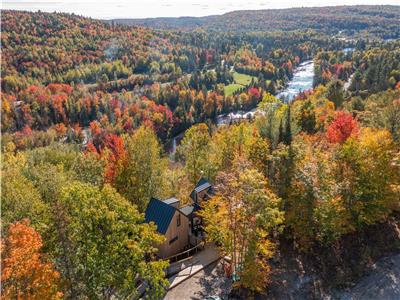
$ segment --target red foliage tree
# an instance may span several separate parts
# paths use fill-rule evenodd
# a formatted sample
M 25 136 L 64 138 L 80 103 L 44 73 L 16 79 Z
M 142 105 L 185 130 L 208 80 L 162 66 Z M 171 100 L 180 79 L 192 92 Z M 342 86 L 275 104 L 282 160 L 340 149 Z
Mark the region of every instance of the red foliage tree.
M 104 150 L 102 150 L 101 154 L 106 161 L 105 172 L 104 177 L 106 182 L 111 183 L 113 182 L 119 171 L 123 165 L 126 159 L 127 154 L 125 148 L 123 139 L 119 136 L 112 134 L 107 134 L 105 138 L 104 145 Z
M 326 134 L 327 138 L 330 143 L 344 143 L 350 136 L 358 133 L 358 127 L 359 129 L 358 123 L 352 116 L 352 114 L 343 111 L 339 111 L 335 113 L 335 117 L 331 123 L 327 126 L 327 130 Z
M 112 183 L 116 177 L 119 171 L 125 163 L 127 155 L 124 143 L 123 138 L 114 134 L 107 133 L 103 132 L 101 139 L 94 140 L 89 142 L 87 146 L 87 152 L 93 153 L 97 154 L 98 158 L 104 161 L 105 163 L 104 178 L 106 183 Z
M 261 96 L 258 88 L 253 87 L 249 89 L 248 93 L 249 97 L 254 98 L 257 100 L 259 100 Z

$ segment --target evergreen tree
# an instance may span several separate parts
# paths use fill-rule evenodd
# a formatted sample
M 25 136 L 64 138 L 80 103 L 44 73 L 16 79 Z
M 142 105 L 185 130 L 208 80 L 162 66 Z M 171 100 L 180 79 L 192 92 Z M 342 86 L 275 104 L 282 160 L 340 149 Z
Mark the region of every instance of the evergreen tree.
M 286 145 L 290 145 L 292 140 L 291 123 L 291 107 L 289 104 L 287 110 L 286 114 L 285 129 L 283 135 L 283 141 Z
M 327 99 L 331 101 L 335 104 L 335 108 L 337 109 L 341 107 L 344 99 L 343 94 L 343 85 L 341 81 L 337 80 L 333 80 L 328 83 L 326 87 L 327 89 L 326 95 Z
M 278 143 L 279 143 L 283 142 L 284 136 L 283 127 L 283 123 L 281 118 L 280 120 L 279 126 L 278 139 Z

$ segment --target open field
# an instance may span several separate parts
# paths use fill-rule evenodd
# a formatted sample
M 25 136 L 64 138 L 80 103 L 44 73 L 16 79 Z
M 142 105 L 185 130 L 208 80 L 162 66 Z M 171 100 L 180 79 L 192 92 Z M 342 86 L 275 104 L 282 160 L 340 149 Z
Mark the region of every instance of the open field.
M 236 72 L 233 73 L 234 83 L 227 85 L 224 88 L 224 92 L 226 96 L 232 95 L 234 93 L 239 89 L 247 85 L 251 82 L 252 79 L 256 80 L 257 79 L 253 76 Z
M 232 95 L 234 92 L 243 87 L 242 85 L 235 83 L 231 83 L 233 84 L 226 85 L 224 88 L 224 92 L 226 96 Z
M 257 79 L 253 76 L 248 75 L 236 72 L 233 73 L 234 82 L 241 85 L 246 85 L 250 83 L 253 77 L 255 81 Z

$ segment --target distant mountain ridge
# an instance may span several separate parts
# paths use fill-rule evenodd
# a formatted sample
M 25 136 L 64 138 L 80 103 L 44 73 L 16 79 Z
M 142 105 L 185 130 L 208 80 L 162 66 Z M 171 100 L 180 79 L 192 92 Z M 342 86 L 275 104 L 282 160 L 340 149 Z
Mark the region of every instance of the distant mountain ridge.
M 116 19 L 109 21 L 119 24 L 144 26 L 158 29 L 191 30 L 198 28 L 206 30 L 227 31 L 267 31 L 286 30 L 309 29 L 324 29 L 325 31 L 350 30 L 360 31 L 366 29 L 373 29 L 378 27 L 393 30 L 393 37 L 400 36 L 400 6 L 380 5 L 374 6 L 362 5 L 360 6 L 343 6 L 300 8 L 257 10 L 251 10 L 235 11 L 220 15 L 215 15 L 203 17 L 156 18 L 138 19 Z

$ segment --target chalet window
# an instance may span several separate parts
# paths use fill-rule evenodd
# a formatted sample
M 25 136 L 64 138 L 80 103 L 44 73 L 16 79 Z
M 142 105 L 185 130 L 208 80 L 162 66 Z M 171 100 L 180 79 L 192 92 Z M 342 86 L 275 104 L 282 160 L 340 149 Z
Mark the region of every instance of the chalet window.
M 169 244 L 171 244 L 178 240 L 178 236 L 175 237 L 169 241 Z
M 178 228 L 181 224 L 181 216 L 179 213 L 177 216 L 177 226 Z

